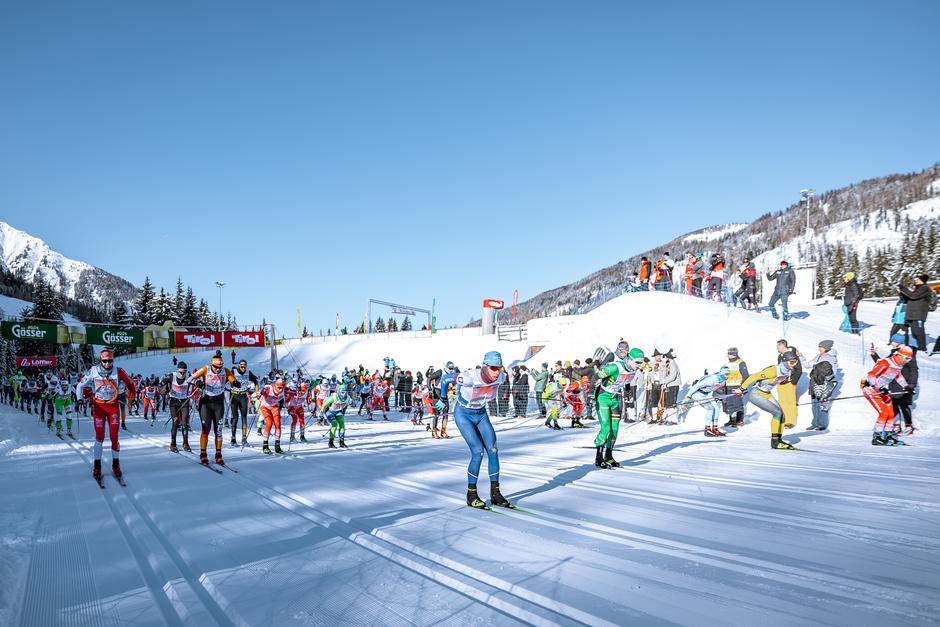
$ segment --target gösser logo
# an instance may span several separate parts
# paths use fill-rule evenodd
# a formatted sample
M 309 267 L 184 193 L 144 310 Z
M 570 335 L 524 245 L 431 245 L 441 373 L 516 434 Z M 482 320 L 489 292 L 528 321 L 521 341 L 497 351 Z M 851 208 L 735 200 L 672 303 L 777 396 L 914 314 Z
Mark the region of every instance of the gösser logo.
M 212 336 L 201 335 L 197 334 L 188 334 L 183 336 L 186 341 L 193 344 L 198 344 L 206 346 L 212 344 L 213 340 Z
M 107 344 L 131 343 L 134 341 L 133 337 L 123 332 L 117 331 L 119 332 L 104 331 L 102 334 L 102 340 Z
M 26 327 L 22 327 L 16 323 L 11 330 L 13 335 L 18 338 L 41 338 L 45 337 L 45 333 L 41 328 L 30 326 Z
M 255 335 L 236 334 L 232 334 L 231 337 L 236 342 L 252 345 L 258 343 L 258 339 Z

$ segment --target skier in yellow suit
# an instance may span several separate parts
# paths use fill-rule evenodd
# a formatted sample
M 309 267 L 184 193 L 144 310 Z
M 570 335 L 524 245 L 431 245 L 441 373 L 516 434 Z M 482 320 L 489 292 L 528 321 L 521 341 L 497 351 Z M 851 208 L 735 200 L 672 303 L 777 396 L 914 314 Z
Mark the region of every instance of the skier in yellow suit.
M 797 396 L 797 384 L 802 375 L 802 366 L 799 359 L 799 352 L 793 347 L 788 345 L 785 340 L 779 340 L 777 344 L 778 354 L 778 365 L 787 364 L 789 371 L 787 380 L 777 386 L 777 396 L 779 404 L 783 411 L 785 428 L 790 429 L 796 426 L 798 417 Z
M 790 450 L 796 448 L 782 439 L 784 414 L 782 409 L 771 393 L 774 387 L 788 380 L 790 374 L 788 363 L 781 363 L 769 366 L 762 370 L 751 375 L 743 381 L 740 389 L 735 392 L 736 396 L 750 392 L 748 400 L 761 409 L 771 414 L 771 449 Z

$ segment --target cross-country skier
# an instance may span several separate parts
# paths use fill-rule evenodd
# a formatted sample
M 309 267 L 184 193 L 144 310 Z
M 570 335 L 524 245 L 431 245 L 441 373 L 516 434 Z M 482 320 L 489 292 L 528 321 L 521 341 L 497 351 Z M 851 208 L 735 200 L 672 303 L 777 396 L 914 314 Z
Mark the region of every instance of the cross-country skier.
M 239 422 L 241 418 L 241 441 L 243 445 L 247 443 L 248 419 L 248 406 L 249 396 L 257 389 L 259 382 L 258 377 L 248 369 L 247 361 L 243 358 L 231 373 L 238 383 L 237 387 L 233 385 L 230 391 L 231 439 L 230 444 L 234 446 L 237 444 L 236 437 Z
M 423 424 L 423 418 L 429 399 L 429 394 L 427 388 L 422 384 L 418 383 L 414 387 L 412 391 L 413 404 L 414 408 L 414 414 L 410 421 L 414 424 Z
M 148 412 L 152 413 L 152 417 L 156 418 L 156 407 L 157 387 L 152 379 L 147 381 L 147 383 L 143 390 L 143 405 L 144 417 L 146 420 L 148 416 Z
M 495 433 L 486 410 L 486 403 L 495 397 L 506 376 L 504 371 L 501 353 L 491 350 L 484 355 L 481 368 L 467 370 L 459 374 L 453 379 L 442 377 L 441 396 L 446 398 L 451 384 L 456 390 L 454 413 L 455 422 L 471 453 L 468 473 L 467 506 L 484 509 L 487 505 L 479 497 L 477 490 L 477 480 L 482 461 L 484 449 L 488 457 L 488 469 L 490 480 L 490 500 L 492 505 L 511 508 L 511 503 L 501 494 L 499 484 L 499 459 Z
M 775 386 L 789 380 L 791 372 L 789 365 L 789 361 L 798 361 L 798 357 L 793 352 L 787 352 L 785 361 L 769 366 L 762 370 L 751 375 L 743 381 L 741 388 L 734 393 L 740 396 L 749 393 L 747 399 L 759 408 L 771 414 L 771 448 L 779 450 L 794 450 L 793 445 L 782 439 L 784 413 L 778 402 L 772 395 L 772 391 Z M 753 386 L 753 390 L 749 389 Z
M 280 446 L 281 426 L 280 412 L 285 402 L 284 383 L 283 379 L 279 378 L 272 384 L 264 386 L 261 395 L 260 414 L 265 423 L 264 432 L 264 440 L 262 452 L 270 455 L 269 440 L 272 427 L 275 431 L 275 453 L 283 453 Z
M 63 369 L 53 390 L 53 401 L 56 418 L 56 435 L 61 437 L 62 425 L 62 417 L 65 416 L 66 420 L 68 437 L 73 437 L 72 428 L 72 419 L 74 390 L 70 382 Z
M 435 395 L 434 414 L 432 421 L 432 437 L 446 439 L 450 438 L 446 431 L 451 405 L 451 396 L 454 383 L 459 373 L 453 362 L 447 361 L 443 373 L 437 376 L 441 371 L 434 372 L 434 377 L 438 382 L 432 387 L 432 391 Z
M 690 388 L 682 402 L 682 410 L 686 414 L 693 404 L 703 405 L 707 412 L 704 435 L 710 437 L 725 436 L 726 434 L 719 429 L 717 424 L 721 406 L 720 400 L 716 395 L 719 391 L 724 389 L 730 370 L 727 366 L 722 366 L 717 373 L 703 376 Z
M 299 424 L 299 438 L 301 442 L 306 442 L 305 433 L 304 408 L 304 401 L 307 395 L 307 387 L 305 383 L 298 387 L 296 383 L 292 383 L 285 391 L 285 405 L 291 419 L 290 438 L 291 443 L 295 441 L 295 430 Z
M 220 465 L 224 465 L 222 454 L 222 445 L 223 439 L 220 433 L 220 425 L 223 420 L 225 411 L 224 403 L 225 399 L 224 394 L 228 383 L 236 387 L 238 383 L 229 370 L 224 367 L 221 352 L 217 351 L 211 360 L 209 365 L 203 367 L 192 373 L 187 382 L 191 384 L 201 380 L 204 385 L 198 408 L 202 427 L 200 438 L 200 461 L 204 464 L 208 464 L 207 449 L 210 430 L 214 434 L 216 455 L 215 462 Z
M 177 452 L 177 432 L 182 429 L 183 439 L 183 450 L 191 452 L 188 438 L 190 427 L 190 397 L 192 389 L 187 376 L 188 368 L 185 361 L 177 361 L 177 371 L 171 375 L 169 391 L 169 413 L 172 421 L 170 451 Z
M 614 361 L 603 366 L 598 373 L 599 386 L 596 392 L 596 404 L 600 425 L 600 431 L 595 440 L 596 453 L 595 466 L 602 468 L 611 468 L 621 466 L 611 457 L 618 433 L 621 414 L 619 395 L 622 389 L 632 381 L 645 357 L 643 351 L 638 348 L 630 349 L 625 340 L 617 344 Z
M 123 383 L 129 394 L 136 394 L 136 386 L 124 370 L 113 366 L 114 355 L 112 349 L 102 349 L 99 355 L 100 362 L 88 371 L 79 385 L 78 394 L 89 399 L 92 404 L 92 414 L 95 431 L 94 460 L 93 475 L 97 481 L 101 481 L 101 463 L 105 424 L 107 424 L 111 442 L 112 472 L 119 479 L 122 475 L 119 459 L 119 427 L 120 423 L 118 404 L 119 384 Z
M 387 399 L 386 395 L 390 389 L 388 383 L 382 378 L 376 377 L 373 382 L 371 399 L 368 408 L 368 420 L 373 420 L 373 414 L 377 407 L 381 409 L 384 421 L 388 421 L 387 408 Z
M 893 425 L 895 413 L 889 386 L 893 381 L 905 392 L 911 389 L 901 372 L 902 367 L 913 358 L 914 351 L 910 346 L 902 345 L 890 356 L 879 360 L 861 383 L 863 394 L 878 414 L 873 431 L 872 445 L 881 446 L 892 446 L 904 444 L 893 432 Z
M 345 413 L 352 401 L 348 393 L 348 387 L 344 384 L 340 384 L 336 392 L 330 394 L 323 404 L 323 410 L 327 419 L 330 423 L 328 448 L 335 448 L 334 439 L 337 435 L 339 440 L 339 447 L 346 448 L 345 441 Z

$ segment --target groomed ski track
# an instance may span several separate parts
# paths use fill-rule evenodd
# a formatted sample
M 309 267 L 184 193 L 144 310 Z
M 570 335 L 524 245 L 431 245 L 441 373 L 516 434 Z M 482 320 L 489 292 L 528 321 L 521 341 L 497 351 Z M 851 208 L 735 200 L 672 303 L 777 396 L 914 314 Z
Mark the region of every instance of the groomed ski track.
M 87 419 L 77 442 L 57 440 L 31 416 L 0 407 L 4 455 L 0 460 L 9 495 L 2 505 L 4 573 L 12 576 L 4 623 L 29 625 L 166 624 L 177 625 L 340 624 L 786 624 L 926 624 L 938 622 L 940 562 L 938 438 L 912 437 L 913 447 L 886 450 L 869 447 L 865 431 L 844 431 L 820 437 L 793 431 L 811 452 L 770 451 L 765 417 L 718 441 L 685 424 L 670 428 L 624 425 L 618 449 L 621 470 L 595 470 L 592 464 L 594 429 L 549 431 L 537 420 L 498 420 L 504 492 L 526 511 L 471 511 L 462 504 L 467 450 L 455 429 L 451 440 L 435 441 L 394 412 L 390 423 L 349 418 L 348 451 L 326 449 L 321 427 L 308 428 L 309 444 L 293 446 L 289 456 L 262 456 L 256 433 L 249 448 L 225 447 L 225 458 L 239 473 L 214 474 L 167 450 L 168 433 L 136 417 L 122 435 L 126 489 L 106 473 L 104 491 L 90 478 L 91 444 Z

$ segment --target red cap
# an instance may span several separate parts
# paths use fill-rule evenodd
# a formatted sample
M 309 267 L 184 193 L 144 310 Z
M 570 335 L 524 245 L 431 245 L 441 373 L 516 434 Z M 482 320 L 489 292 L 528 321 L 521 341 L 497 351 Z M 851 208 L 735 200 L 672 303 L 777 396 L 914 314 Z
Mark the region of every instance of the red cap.
M 99 356 L 101 360 L 108 359 L 112 359 L 113 361 L 114 356 L 113 351 L 106 348 L 101 350 Z

